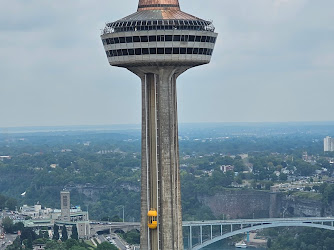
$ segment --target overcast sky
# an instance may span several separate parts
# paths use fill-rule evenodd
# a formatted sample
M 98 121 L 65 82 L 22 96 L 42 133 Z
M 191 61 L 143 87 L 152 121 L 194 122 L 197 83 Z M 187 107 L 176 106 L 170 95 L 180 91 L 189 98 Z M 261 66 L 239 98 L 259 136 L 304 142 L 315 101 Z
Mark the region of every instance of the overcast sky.
M 250 122 L 325 121 L 334 120 L 334 14 L 334 0 L 179 0 L 182 10 L 199 17 L 213 21 L 219 36 L 211 63 L 188 71 L 178 78 L 178 94 L 179 122 Z M 126 70 L 109 66 L 100 38 L 100 33 L 106 22 L 117 20 L 136 11 L 138 0 L 56 0 L 0 0 L 0 127 L 27 126 L 135 124 L 141 123 L 141 104 L 140 79 Z

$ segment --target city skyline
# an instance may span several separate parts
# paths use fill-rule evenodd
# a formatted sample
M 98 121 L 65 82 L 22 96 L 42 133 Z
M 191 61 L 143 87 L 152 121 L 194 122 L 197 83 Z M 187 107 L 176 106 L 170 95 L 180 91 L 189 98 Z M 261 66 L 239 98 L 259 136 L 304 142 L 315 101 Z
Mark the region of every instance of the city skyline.
M 273 122 L 296 121 L 328 121 L 331 110 L 331 94 L 334 90 L 332 81 L 334 74 L 334 37 L 331 25 L 334 20 L 330 10 L 334 8 L 334 2 L 324 1 L 320 4 L 309 0 L 285 1 L 232 1 L 211 1 L 207 3 L 217 7 L 207 9 L 201 1 L 184 0 L 181 4 L 183 10 L 198 16 L 214 19 L 217 32 L 221 34 L 210 66 L 204 66 L 195 70 L 191 70 L 180 77 L 178 89 L 180 123 L 199 122 Z M 1 11 L 1 30 L 0 55 L 2 66 L 0 70 L 1 80 L 0 103 L 2 115 L 0 127 L 74 125 L 139 124 L 141 116 L 140 103 L 140 86 L 133 75 L 129 75 L 125 70 L 111 69 L 106 63 L 105 54 L 97 37 L 105 22 L 115 20 L 128 14 L 128 6 L 134 6 L 136 1 L 125 0 L 116 8 L 111 8 L 113 3 L 107 0 L 99 2 L 83 1 L 79 4 L 60 1 L 50 4 L 37 0 L 27 4 L 15 0 L 5 4 Z M 204 79 L 207 85 L 201 85 Z

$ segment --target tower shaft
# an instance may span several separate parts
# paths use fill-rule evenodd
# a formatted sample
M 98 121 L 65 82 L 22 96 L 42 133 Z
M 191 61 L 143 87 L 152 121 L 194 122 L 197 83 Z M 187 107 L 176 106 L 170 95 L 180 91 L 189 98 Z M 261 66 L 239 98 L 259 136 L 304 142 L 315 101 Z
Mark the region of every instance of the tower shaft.
M 179 250 L 183 249 L 181 200 L 179 165 L 178 132 L 177 113 L 176 80 L 179 74 L 180 67 L 163 67 L 141 71 L 137 69 L 131 70 L 142 79 L 142 171 L 141 188 L 142 192 L 141 197 L 141 249 L 158 249 Z M 147 226 L 147 211 L 154 209 L 158 212 L 158 226 L 157 230 L 150 230 Z

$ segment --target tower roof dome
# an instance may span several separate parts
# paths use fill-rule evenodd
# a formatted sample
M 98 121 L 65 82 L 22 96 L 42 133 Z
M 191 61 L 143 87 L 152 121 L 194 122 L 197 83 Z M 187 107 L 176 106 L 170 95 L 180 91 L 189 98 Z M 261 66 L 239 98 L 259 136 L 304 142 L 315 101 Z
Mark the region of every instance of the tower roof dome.
M 181 29 L 206 30 L 215 31 L 211 21 L 207 21 L 205 20 L 189 14 L 185 12 L 181 11 L 179 4 L 179 0 L 139 0 L 138 7 L 137 11 L 134 13 L 111 23 L 107 23 L 106 27 L 103 31 L 103 33 L 127 31 L 137 30 L 166 29 Z
M 139 0 L 138 9 L 138 11 L 149 10 L 162 10 L 160 9 L 169 10 L 180 10 L 179 3 L 179 1 L 177 0 Z
M 157 20 L 193 20 L 200 21 L 198 20 L 205 21 L 190 14 L 180 11 L 179 0 L 139 0 L 138 8 L 136 12 L 117 21 L 122 21 Z

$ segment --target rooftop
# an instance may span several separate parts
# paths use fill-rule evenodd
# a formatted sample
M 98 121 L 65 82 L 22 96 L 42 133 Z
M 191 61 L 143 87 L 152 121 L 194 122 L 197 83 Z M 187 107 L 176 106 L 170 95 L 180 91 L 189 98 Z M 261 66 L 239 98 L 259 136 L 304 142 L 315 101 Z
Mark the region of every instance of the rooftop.
M 180 10 L 179 4 L 178 0 L 140 0 L 138 6 L 138 11 L 147 10 L 168 9 L 173 10 Z
M 130 15 L 119 20 L 118 21 L 118 22 L 129 21 L 152 20 L 203 20 L 201 19 L 186 13 L 179 10 L 171 9 L 155 9 L 153 10 L 144 10 L 138 11 Z
M 178 0 L 139 0 L 137 12 L 118 20 L 114 22 L 108 23 L 103 31 L 103 34 L 117 32 L 144 30 L 170 29 L 199 30 L 215 31 L 211 21 L 207 21 L 184 12 L 180 10 L 179 4 Z

